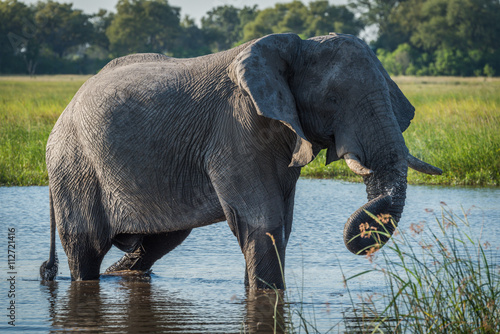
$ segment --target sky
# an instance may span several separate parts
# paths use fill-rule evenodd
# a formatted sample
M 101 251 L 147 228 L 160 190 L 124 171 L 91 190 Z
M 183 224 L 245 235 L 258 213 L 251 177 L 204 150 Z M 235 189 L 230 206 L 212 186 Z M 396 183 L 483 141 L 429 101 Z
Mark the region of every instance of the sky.
M 200 22 L 202 16 L 206 15 L 206 12 L 218 6 L 225 5 L 232 5 L 238 8 L 242 8 L 246 5 L 249 6 L 258 5 L 259 9 L 273 7 L 275 3 L 285 3 L 293 1 L 291 0 L 217 0 L 169 0 L 169 5 L 181 8 L 181 17 L 188 15 Z M 73 8 L 77 9 L 81 9 L 88 14 L 95 13 L 101 8 L 111 11 L 115 11 L 115 6 L 118 0 L 57 0 L 57 2 L 68 3 L 73 3 Z M 330 0 L 329 3 L 333 5 L 343 5 L 347 4 L 348 0 Z M 19 1 L 29 4 L 38 2 L 38 0 L 23 0 Z M 303 3 L 307 3 L 310 1 L 302 0 Z

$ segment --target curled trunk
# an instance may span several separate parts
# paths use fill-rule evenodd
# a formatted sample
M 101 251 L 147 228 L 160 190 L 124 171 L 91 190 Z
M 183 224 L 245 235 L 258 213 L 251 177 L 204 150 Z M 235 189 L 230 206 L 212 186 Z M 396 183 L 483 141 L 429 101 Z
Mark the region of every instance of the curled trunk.
M 364 178 L 367 189 L 368 197 L 368 202 L 351 215 L 346 224 L 344 230 L 344 241 L 347 247 L 352 253 L 362 255 L 380 248 L 388 241 L 395 229 L 397 223 L 400 219 L 404 207 L 406 195 L 407 175 L 407 164 L 404 159 L 399 162 Z M 372 218 L 378 216 L 378 221 Z M 372 213 L 371 217 L 367 212 Z

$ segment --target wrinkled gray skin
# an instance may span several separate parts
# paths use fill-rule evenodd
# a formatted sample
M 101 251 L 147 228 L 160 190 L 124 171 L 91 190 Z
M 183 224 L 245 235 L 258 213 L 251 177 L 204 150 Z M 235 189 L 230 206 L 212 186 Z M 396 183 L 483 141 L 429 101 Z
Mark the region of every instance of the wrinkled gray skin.
M 278 34 L 264 37 L 224 52 L 192 59 L 177 59 L 155 54 L 138 54 L 115 59 L 82 86 L 56 123 L 48 141 L 46 159 L 50 182 L 51 216 L 52 234 L 57 227 L 68 261 L 73 280 L 90 280 L 99 278 L 101 260 L 113 244 L 128 254 L 107 271 L 135 269 L 146 271 L 160 258 L 181 243 L 194 228 L 226 220 L 238 240 L 246 261 L 246 283 L 250 288 L 283 287 L 278 259 L 268 233 L 273 234 L 283 265 L 292 223 L 295 187 L 301 167 L 310 162 L 321 149 L 328 148 L 328 162 L 354 156 L 364 172 L 370 208 L 377 197 L 387 195 L 388 200 L 376 213 L 390 213 L 399 221 L 405 201 L 408 150 L 402 135 L 414 115 L 414 109 L 365 43 L 349 35 L 331 35 L 302 40 L 294 34 Z M 52 280 L 57 272 L 54 241 L 52 236 L 51 257 L 41 267 L 42 279 Z M 363 252 L 364 245 L 345 240 L 353 253 Z M 351 219 L 349 230 L 359 233 L 359 220 Z

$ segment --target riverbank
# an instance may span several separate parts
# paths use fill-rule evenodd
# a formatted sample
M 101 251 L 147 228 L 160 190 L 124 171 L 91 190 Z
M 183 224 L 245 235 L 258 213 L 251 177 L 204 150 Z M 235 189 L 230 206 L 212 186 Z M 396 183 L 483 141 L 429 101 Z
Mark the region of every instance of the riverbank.
M 412 154 L 443 169 L 445 173 L 441 176 L 427 176 L 410 170 L 408 179 L 411 184 L 469 185 L 500 186 L 500 101 L 500 79 L 440 77 L 396 77 L 396 81 L 402 90 L 416 108 L 416 115 L 411 125 L 403 135 Z M 0 77 L 0 185 L 46 185 L 48 181 L 45 165 L 45 144 L 55 122 L 78 89 L 89 76 L 60 75 L 58 76 L 40 76 L 33 78 L 22 76 Z M 324 151 L 315 160 L 303 169 L 302 176 L 307 177 L 340 179 L 352 181 L 361 181 L 360 177 L 353 175 L 342 160 L 325 166 Z

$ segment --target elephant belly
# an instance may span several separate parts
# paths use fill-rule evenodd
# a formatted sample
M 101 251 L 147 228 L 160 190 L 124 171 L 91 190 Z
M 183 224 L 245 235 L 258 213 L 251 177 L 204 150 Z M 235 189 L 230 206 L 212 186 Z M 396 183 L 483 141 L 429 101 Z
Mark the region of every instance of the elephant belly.
M 195 228 L 225 220 L 225 216 L 216 193 L 207 175 L 199 165 L 191 162 L 188 158 L 182 159 L 182 167 L 165 158 L 160 158 L 155 161 L 149 157 L 145 160 L 138 154 L 130 154 L 128 159 L 124 161 L 117 159 L 107 159 L 104 166 L 98 173 L 103 192 L 104 205 L 108 214 L 111 230 L 117 233 L 158 233 Z
M 162 193 L 150 192 L 145 191 L 140 193 L 123 190 L 118 192 L 109 193 L 105 205 L 107 209 L 112 234 L 116 235 L 121 233 L 140 234 L 154 234 L 196 228 L 225 220 L 225 216 L 215 192 L 203 192 L 196 188 L 190 189 L 185 188 L 181 193 L 166 192 Z

